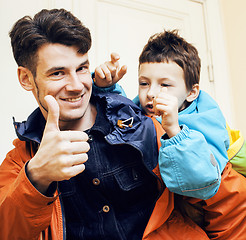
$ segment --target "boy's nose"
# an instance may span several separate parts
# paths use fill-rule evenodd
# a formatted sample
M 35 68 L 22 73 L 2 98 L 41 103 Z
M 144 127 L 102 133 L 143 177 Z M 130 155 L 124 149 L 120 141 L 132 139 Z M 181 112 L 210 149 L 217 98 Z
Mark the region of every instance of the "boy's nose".
M 154 99 L 156 96 L 158 92 L 158 89 L 155 87 L 151 87 L 148 92 L 148 98 L 150 99 Z

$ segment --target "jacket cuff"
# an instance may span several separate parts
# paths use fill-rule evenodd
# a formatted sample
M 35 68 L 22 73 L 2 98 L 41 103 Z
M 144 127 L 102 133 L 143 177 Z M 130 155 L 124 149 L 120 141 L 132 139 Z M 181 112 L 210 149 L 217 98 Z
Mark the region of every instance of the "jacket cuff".
M 190 129 L 185 125 L 180 125 L 181 131 L 176 135 L 171 138 L 170 139 L 166 133 L 161 137 L 161 143 L 163 147 L 166 147 L 171 145 L 175 145 L 182 141 L 183 139 L 187 138 L 190 132 Z
M 22 206 L 26 200 L 26 204 L 36 209 L 38 207 L 43 207 L 49 205 L 57 199 L 58 195 L 57 193 L 54 197 L 55 190 L 54 189 L 55 187 L 57 190 L 57 184 L 54 184 L 50 185 L 50 189 L 48 189 L 50 194 L 46 196 L 41 193 L 36 189 L 28 178 L 27 174 L 26 173 L 26 169 L 28 162 L 27 162 L 20 172 L 18 177 L 16 180 L 17 182 L 15 186 L 18 188 L 18 191 L 13 191 L 13 199 Z M 51 191 L 53 191 L 53 193 L 51 196 Z

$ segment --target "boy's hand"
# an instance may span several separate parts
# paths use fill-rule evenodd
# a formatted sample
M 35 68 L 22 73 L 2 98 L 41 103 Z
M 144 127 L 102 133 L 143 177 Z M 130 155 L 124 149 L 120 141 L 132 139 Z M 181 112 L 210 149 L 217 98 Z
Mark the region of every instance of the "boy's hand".
M 50 96 L 44 97 L 48 107 L 48 114 L 45 128 L 40 146 L 36 154 L 29 162 L 27 166 L 27 175 L 32 183 L 41 193 L 45 193 L 50 184 L 54 181 L 58 181 L 67 180 L 76 175 L 84 171 L 85 167 L 84 163 L 87 161 L 88 157 L 87 152 L 89 151 L 90 147 L 87 141 L 88 139 L 88 135 L 81 131 L 61 131 L 59 128 L 59 106 L 54 97 Z
M 169 137 L 170 138 L 174 136 L 178 133 L 179 133 L 181 129 L 180 129 L 178 121 L 178 99 L 172 95 L 168 94 L 168 90 L 165 86 L 156 97 L 154 100 L 154 104 L 155 112 L 156 115 L 161 115 L 162 119 L 162 126 L 165 131 Z
M 120 56 L 116 53 L 111 53 L 111 61 L 108 61 L 101 65 L 95 68 L 95 76 L 94 81 L 97 87 L 109 87 L 116 83 L 124 76 L 127 71 L 127 66 L 125 65 L 121 67 L 119 66 L 119 62 Z

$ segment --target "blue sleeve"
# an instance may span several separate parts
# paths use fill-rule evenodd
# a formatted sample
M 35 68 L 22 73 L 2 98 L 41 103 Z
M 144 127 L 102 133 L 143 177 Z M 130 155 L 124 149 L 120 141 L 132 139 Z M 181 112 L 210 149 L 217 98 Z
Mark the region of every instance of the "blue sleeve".
M 159 153 L 159 163 L 161 176 L 168 189 L 173 192 L 178 194 L 201 199 L 207 199 L 213 196 L 218 190 L 221 179 L 221 173 L 217 162 L 204 136 L 200 132 L 190 129 L 184 124 L 181 131 L 175 136 L 169 139 L 164 135 L 161 140 L 161 147 Z

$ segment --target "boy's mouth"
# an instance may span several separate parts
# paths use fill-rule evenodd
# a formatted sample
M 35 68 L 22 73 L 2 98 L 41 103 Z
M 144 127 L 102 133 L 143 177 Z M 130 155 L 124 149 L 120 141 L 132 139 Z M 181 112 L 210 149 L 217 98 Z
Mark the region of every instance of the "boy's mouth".
M 149 111 L 147 112 L 154 113 L 154 108 L 153 104 L 147 104 L 146 107 L 146 109 Z

